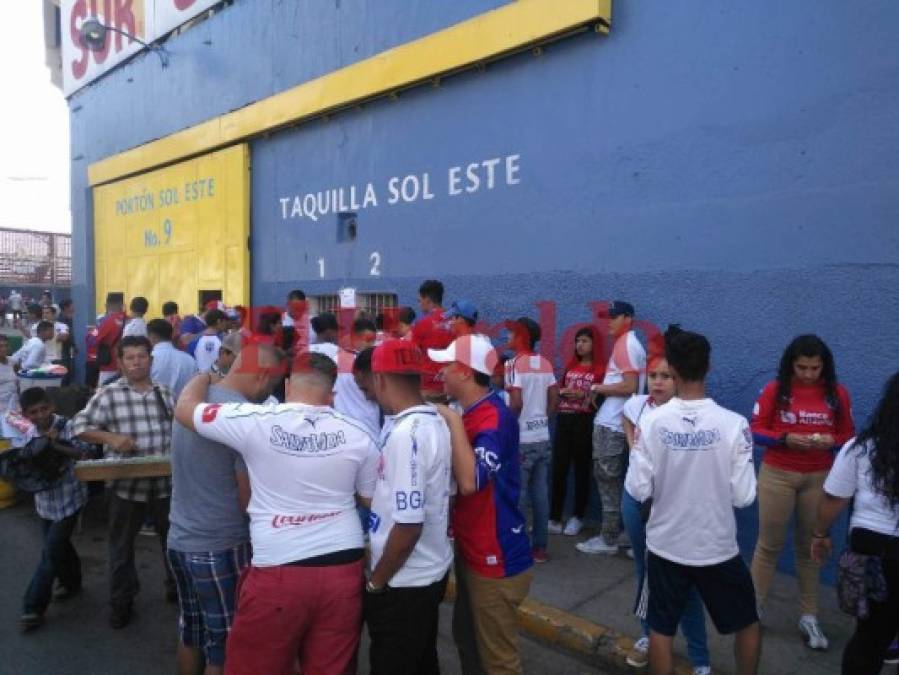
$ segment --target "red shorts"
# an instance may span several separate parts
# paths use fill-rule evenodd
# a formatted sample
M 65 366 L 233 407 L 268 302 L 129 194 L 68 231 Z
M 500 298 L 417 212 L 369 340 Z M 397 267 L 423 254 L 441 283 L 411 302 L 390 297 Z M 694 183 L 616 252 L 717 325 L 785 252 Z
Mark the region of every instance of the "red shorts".
M 225 671 L 227 675 L 294 675 L 298 663 L 303 675 L 350 675 L 356 672 L 357 652 L 361 634 L 362 616 L 363 562 L 358 561 L 349 564 L 317 567 L 287 566 L 265 567 L 251 567 L 240 587 L 235 621 L 226 646 Z

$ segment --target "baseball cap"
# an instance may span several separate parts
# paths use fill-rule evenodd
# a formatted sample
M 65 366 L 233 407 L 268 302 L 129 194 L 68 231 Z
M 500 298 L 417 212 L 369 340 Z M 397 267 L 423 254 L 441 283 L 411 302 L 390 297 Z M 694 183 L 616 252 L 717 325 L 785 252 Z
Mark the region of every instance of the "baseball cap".
M 416 345 L 406 340 L 390 339 L 375 347 L 372 357 L 372 372 L 377 373 L 411 374 L 420 373 L 422 370 L 424 359 L 422 352 Z
M 633 317 L 635 314 L 635 310 L 633 305 L 625 301 L 615 300 L 608 306 L 608 317 L 613 318 L 623 315 Z
M 459 362 L 478 372 L 488 375 L 492 375 L 499 358 L 489 338 L 484 335 L 475 334 L 462 336 L 454 340 L 445 350 L 428 349 L 428 357 L 433 361 L 439 363 Z
M 478 318 L 478 311 L 474 303 L 467 300 L 459 300 L 453 302 L 448 310 L 444 313 L 444 317 L 447 318 L 461 317 L 470 321 L 476 322 Z

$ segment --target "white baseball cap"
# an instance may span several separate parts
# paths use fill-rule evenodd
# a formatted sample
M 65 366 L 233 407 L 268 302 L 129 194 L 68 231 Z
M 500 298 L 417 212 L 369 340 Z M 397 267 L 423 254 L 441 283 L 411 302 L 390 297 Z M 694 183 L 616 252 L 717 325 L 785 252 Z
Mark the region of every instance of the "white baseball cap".
M 481 334 L 462 335 L 455 340 L 445 350 L 428 349 L 428 355 L 431 360 L 438 363 L 444 363 L 459 362 L 478 372 L 488 375 L 492 375 L 499 360 L 497 353 L 488 337 Z

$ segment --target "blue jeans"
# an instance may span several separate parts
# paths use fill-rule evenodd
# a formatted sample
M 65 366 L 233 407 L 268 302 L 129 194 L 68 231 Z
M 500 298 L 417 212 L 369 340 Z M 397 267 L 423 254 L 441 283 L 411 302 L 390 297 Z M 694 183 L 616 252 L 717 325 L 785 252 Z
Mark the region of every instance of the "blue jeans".
M 710 661 L 707 640 L 704 610 L 701 598 L 695 587 L 691 592 L 683 615 L 680 621 L 680 627 L 687 643 L 688 655 L 693 667 L 710 666 Z M 622 494 L 621 513 L 624 524 L 632 545 L 638 585 L 638 600 L 644 584 L 646 572 L 646 536 L 645 525 L 642 521 L 640 513 L 641 504 L 624 489 Z M 640 622 L 643 635 L 647 636 L 649 632 L 648 621 L 641 617 Z
M 532 547 L 545 550 L 548 544 L 549 490 L 549 468 L 551 453 L 551 446 L 549 440 L 540 442 L 520 444 L 521 470 L 520 508 L 523 515 L 527 513 L 527 507 L 529 503 L 532 510 Z
M 35 613 L 43 615 L 51 599 L 54 579 L 58 579 L 62 587 L 72 590 L 80 589 L 82 582 L 81 561 L 70 540 L 78 517 L 78 512 L 59 521 L 40 519 L 44 536 L 42 556 L 24 596 L 23 607 L 25 613 Z

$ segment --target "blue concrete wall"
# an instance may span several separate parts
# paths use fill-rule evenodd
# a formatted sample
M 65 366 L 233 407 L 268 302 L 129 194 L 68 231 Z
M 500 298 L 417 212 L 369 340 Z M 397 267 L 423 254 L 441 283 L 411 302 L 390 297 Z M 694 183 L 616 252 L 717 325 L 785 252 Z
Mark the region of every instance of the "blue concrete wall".
M 892 48 L 899 6 L 888 0 L 864 3 L 761 3 L 716 7 L 694 0 L 674 4 L 617 2 L 611 36 L 582 35 L 551 45 L 540 58 L 525 54 L 408 94 L 252 142 L 253 302 L 280 302 L 289 288 L 330 294 L 342 285 L 397 292 L 402 303 L 413 304 L 420 279 L 435 276 L 445 280 L 449 296 L 476 300 L 489 322 L 534 312 L 538 300 L 557 303 L 559 328 L 590 318 L 586 303 L 620 296 L 634 301 L 641 317 L 661 325 L 674 321 L 709 334 L 714 350 L 713 396 L 747 415 L 758 390 L 772 376 L 782 348 L 797 332 L 818 332 L 831 344 L 861 423 L 867 417 L 887 376 L 899 366 L 899 51 Z M 234 6 L 169 43 L 173 65 L 163 72 L 153 58 L 141 57 L 71 98 L 72 126 L 75 291 L 85 320 L 92 272 L 86 163 L 230 110 L 385 48 L 502 4 L 474 0 L 452 3 L 380 2 L 290 3 L 237 1 Z M 370 180 L 379 205 L 359 210 L 359 235 L 354 243 L 337 243 L 336 215 L 289 217 L 293 196 L 355 185 L 360 194 Z M 518 154 L 517 183 L 450 197 L 448 168 Z M 433 199 L 389 205 L 389 179 L 428 172 Z M 754 541 L 755 515 L 740 514 L 744 550 Z M 380 276 L 370 276 L 372 252 L 381 254 Z

